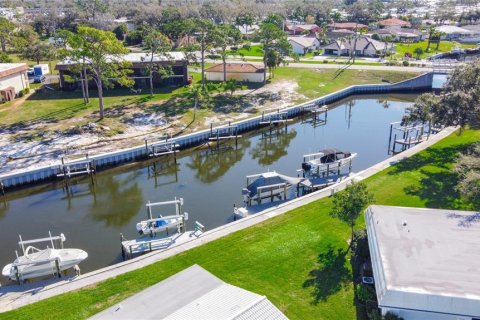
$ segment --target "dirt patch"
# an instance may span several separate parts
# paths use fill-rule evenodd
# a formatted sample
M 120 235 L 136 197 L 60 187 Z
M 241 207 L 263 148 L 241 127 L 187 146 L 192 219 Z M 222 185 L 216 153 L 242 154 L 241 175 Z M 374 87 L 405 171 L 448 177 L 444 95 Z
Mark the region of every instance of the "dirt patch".
M 142 144 L 146 138 L 153 139 L 162 136 L 189 132 L 209 127 L 211 123 L 215 125 L 231 122 L 250 117 L 263 111 L 270 112 L 290 106 L 300 99 L 307 98 L 296 93 L 297 83 L 290 81 L 279 81 L 254 90 L 244 90 L 235 92 L 232 96 L 225 94 L 217 95 L 214 100 L 213 110 L 215 114 L 209 117 L 205 117 L 201 122 L 189 126 L 182 121 L 182 115 L 172 115 L 168 116 L 164 113 L 140 106 L 131 106 L 110 110 L 105 119 L 114 119 L 121 124 L 121 129 L 111 127 L 109 122 L 98 124 L 93 114 L 82 118 L 64 120 L 63 125 L 71 125 L 68 129 L 59 131 L 55 124 L 39 123 L 21 128 L 11 128 L 0 133 L 0 173 L 12 173 L 29 167 L 32 168 L 59 163 L 62 156 L 68 155 L 72 157 L 87 154 L 97 154 Z

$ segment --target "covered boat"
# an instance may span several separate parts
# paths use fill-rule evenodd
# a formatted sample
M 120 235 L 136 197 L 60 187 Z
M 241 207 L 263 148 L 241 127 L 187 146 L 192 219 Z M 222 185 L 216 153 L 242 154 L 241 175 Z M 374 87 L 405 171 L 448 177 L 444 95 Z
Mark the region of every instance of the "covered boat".
M 142 235 L 153 235 L 160 232 L 164 231 L 168 231 L 169 229 L 183 227 L 184 221 L 188 218 L 184 215 L 172 215 L 170 216 L 161 217 L 154 219 L 150 219 L 142 221 L 136 224 L 136 228 L 138 232 Z
M 348 167 L 350 171 L 353 158 L 357 157 L 357 153 L 354 153 L 343 151 L 336 149 L 325 149 L 317 153 L 304 155 L 303 157 L 302 170 L 306 173 L 317 175 L 324 175 L 335 174 L 339 175 L 344 167 Z
M 245 202 L 250 203 L 252 200 L 260 203 L 262 199 L 266 199 L 269 198 L 272 202 L 275 198 L 280 200 L 287 198 L 287 193 L 291 188 L 293 186 L 297 186 L 305 179 L 286 176 L 275 172 L 268 172 L 260 174 L 247 176 L 247 187 L 242 190 Z
M 11 279 L 19 281 L 50 275 L 56 274 L 60 276 L 61 272 L 69 269 L 77 265 L 88 257 L 88 253 L 80 249 L 63 249 L 63 243 L 66 237 L 62 234 L 59 236 L 39 239 L 24 241 L 20 240 L 19 244 L 22 248 L 23 253 L 22 257 L 17 255 L 17 259 L 12 263 L 6 265 L 2 271 L 2 275 Z M 52 248 L 40 249 L 28 244 L 36 243 L 50 241 Z M 57 250 L 54 246 L 54 240 L 59 240 L 62 244 L 62 248 Z

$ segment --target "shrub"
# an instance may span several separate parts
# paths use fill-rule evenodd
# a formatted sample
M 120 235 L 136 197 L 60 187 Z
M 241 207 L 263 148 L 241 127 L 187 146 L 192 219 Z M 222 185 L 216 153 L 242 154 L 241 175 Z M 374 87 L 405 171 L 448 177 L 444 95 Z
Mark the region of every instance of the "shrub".
M 372 35 L 372 39 L 379 41 L 381 40 L 379 34 L 375 33 Z
M 25 95 L 24 90 L 20 90 L 18 94 L 19 97 L 23 97 Z
M 28 88 L 26 88 L 23 90 L 25 94 L 28 94 L 30 92 L 30 88 L 26 87 Z
M 356 289 L 355 293 L 358 300 L 363 301 L 372 300 L 376 300 L 376 296 L 375 291 L 371 286 L 361 284 L 357 286 Z
M 324 65 L 325 64 L 328 64 L 328 60 L 323 60 Z
M 402 62 L 403 66 L 409 66 L 410 63 L 408 62 L 410 61 L 406 61 L 406 60 Z
M 250 51 L 251 47 L 251 43 L 246 43 L 241 47 L 247 51 Z
M 143 36 L 141 32 L 137 31 L 131 31 L 126 37 L 125 41 L 127 45 L 136 45 L 141 44 L 143 40 Z

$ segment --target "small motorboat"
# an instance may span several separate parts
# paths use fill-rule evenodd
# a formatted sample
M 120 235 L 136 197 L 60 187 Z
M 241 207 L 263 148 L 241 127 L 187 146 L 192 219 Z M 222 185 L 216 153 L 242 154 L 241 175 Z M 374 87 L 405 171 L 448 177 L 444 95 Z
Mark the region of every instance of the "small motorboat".
M 276 172 L 268 172 L 260 174 L 252 175 L 247 176 L 247 187 L 242 189 L 242 194 L 244 198 L 244 202 L 251 204 L 252 201 L 256 201 L 260 204 L 263 199 L 270 199 L 271 201 L 278 200 L 284 200 L 288 198 L 288 193 L 292 187 L 301 184 L 304 179 L 302 178 L 291 177 L 280 174 Z
M 357 156 L 357 153 L 353 153 L 341 151 L 337 149 L 325 149 L 317 153 L 305 155 L 303 156 L 302 170 L 307 173 L 319 175 L 328 175 L 332 173 L 336 174 L 340 174 L 340 172 L 343 168 L 347 167 L 351 168 L 351 163 L 353 159 Z
M 63 249 L 63 242 L 66 240 L 63 234 L 57 237 L 52 237 L 50 233 L 48 238 L 23 241 L 20 236 L 20 243 L 23 253 L 22 257 L 17 255 L 17 259 L 12 263 L 6 265 L 2 271 L 2 275 L 11 279 L 19 281 L 55 274 L 59 276 L 61 272 L 69 269 L 77 265 L 88 257 L 88 253 L 80 249 Z M 52 248 L 48 247 L 42 250 L 35 247 L 29 244 L 37 243 L 50 241 Z M 55 240 L 60 240 L 62 249 L 55 248 L 54 243 Z
M 168 231 L 169 229 L 183 227 L 184 221 L 188 219 L 185 214 L 181 215 L 174 215 L 145 220 L 140 222 L 136 224 L 136 228 L 140 235 L 153 235 L 160 232 L 164 231 Z

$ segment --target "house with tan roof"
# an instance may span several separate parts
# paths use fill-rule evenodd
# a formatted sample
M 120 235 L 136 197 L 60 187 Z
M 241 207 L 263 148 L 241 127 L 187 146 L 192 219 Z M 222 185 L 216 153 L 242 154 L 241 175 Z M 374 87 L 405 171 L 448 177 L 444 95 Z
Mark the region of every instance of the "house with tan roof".
M 360 23 L 354 22 L 334 22 L 328 25 L 328 27 L 332 30 L 343 29 L 353 31 L 353 30 L 357 30 L 362 28 L 366 28 L 369 26 Z
M 294 35 L 298 35 L 307 33 L 310 35 L 316 35 L 314 34 L 321 31 L 321 29 L 318 25 L 314 24 L 297 24 L 287 23 L 285 26 L 285 31 L 289 34 Z
M 372 39 L 368 37 L 364 36 L 357 39 L 356 44 L 354 39 L 341 39 L 335 40 L 331 43 L 323 47 L 324 51 L 324 54 L 329 55 L 346 56 L 350 56 L 353 50 L 355 50 L 355 55 L 358 56 L 375 57 L 380 56 L 385 49 L 386 45 L 385 43 Z
M 292 45 L 292 49 L 294 53 L 298 54 L 302 54 L 302 55 L 316 50 L 320 47 L 320 43 L 318 39 L 315 37 L 295 36 L 297 37 L 288 37 L 288 42 Z
M 381 28 L 397 26 L 398 27 L 403 27 L 407 28 L 412 26 L 411 25 L 410 22 L 406 21 L 396 18 L 391 18 L 389 19 L 381 20 L 376 23 L 381 27 Z
M 0 99 L 2 102 L 9 101 L 13 100 L 19 93 L 29 87 L 29 83 L 27 73 L 28 65 L 24 63 L 0 63 Z
M 234 80 L 242 82 L 264 82 L 264 68 L 252 64 L 246 63 L 228 63 L 225 65 L 226 69 L 226 80 Z M 225 64 L 221 63 L 206 69 L 205 72 L 206 79 L 210 81 L 224 81 L 224 65 Z

